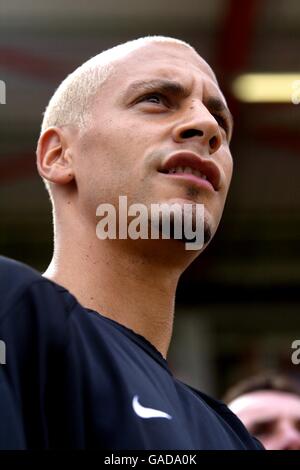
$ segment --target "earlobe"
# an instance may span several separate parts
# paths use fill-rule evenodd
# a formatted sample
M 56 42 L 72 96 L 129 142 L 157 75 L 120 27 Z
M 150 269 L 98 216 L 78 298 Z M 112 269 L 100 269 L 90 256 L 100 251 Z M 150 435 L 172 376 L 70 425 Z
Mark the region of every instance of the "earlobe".
M 51 127 L 41 134 L 37 148 L 37 165 L 39 173 L 42 177 L 51 182 L 59 184 L 66 184 L 70 182 L 74 179 L 74 175 L 72 163 L 72 156 L 62 129 L 55 127 Z

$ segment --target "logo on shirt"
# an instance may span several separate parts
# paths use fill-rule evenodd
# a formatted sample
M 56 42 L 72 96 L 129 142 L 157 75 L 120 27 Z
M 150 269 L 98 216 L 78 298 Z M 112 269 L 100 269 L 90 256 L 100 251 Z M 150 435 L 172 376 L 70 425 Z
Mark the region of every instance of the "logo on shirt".
M 162 411 L 155 409 L 142 406 L 139 402 L 139 396 L 135 395 L 132 402 L 133 409 L 136 414 L 140 417 L 145 419 L 152 418 L 159 418 L 172 419 L 172 416 L 163 411 Z

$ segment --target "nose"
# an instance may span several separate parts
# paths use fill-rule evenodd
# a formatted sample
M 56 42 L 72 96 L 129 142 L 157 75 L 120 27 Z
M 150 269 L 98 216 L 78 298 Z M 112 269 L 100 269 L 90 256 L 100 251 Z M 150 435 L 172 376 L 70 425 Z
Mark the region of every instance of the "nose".
M 193 140 L 197 141 L 207 148 L 209 155 L 215 153 L 220 147 L 222 143 L 222 137 L 218 122 L 204 105 L 201 103 L 199 104 L 193 104 L 189 106 L 187 110 L 185 110 L 183 118 L 177 123 L 173 130 L 173 138 L 175 142 L 180 143 Z

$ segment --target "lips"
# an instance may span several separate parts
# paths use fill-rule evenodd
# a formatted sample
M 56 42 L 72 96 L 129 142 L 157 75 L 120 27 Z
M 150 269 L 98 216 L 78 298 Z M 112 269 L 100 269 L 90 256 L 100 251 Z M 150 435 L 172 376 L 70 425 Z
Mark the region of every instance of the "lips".
M 196 179 L 208 181 L 216 192 L 220 187 L 220 181 L 221 177 L 220 172 L 217 166 L 213 161 L 204 159 L 195 153 L 189 151 L 181 152 L 177 152 L 168 157 L 159 170 L 159 172 L 164 174 L 185 176 L 194 175 Z

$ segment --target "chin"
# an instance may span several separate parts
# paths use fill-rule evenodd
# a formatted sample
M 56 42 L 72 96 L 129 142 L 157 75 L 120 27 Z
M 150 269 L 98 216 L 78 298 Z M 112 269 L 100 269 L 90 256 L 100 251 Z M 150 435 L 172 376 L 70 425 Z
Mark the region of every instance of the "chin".
M 167 227 L 167 232 L 164 225 L 163 226 L 162 215 L 160 218 L 158 224 L 155 224 L 156 230 L 159 234 L 159 238 L 167 238 L 180 241 L 185 244 L 189 243 L 191 244 L 195 243 L 202 244 L 202 247 L 198 251 L 203 251 L 208 243 L 210 242 L 213 237 L 215 231 L 214 226 L 208 214 L 204 213 L 204 223 L 202 218 L 199 227 L 199 224 L 197 228 L 197 222 L 200 223 L 193 211 L 192 219 L 190 223 L 190 220 L 186 226 L 183 216 L 179 218 L 174 216 L 174 214 L 171 214 L 168 226 Z M 178 230 L 180 230 L 180 234 L 178 234 Z M 201 229 L 201 232 L 197 231 Z

